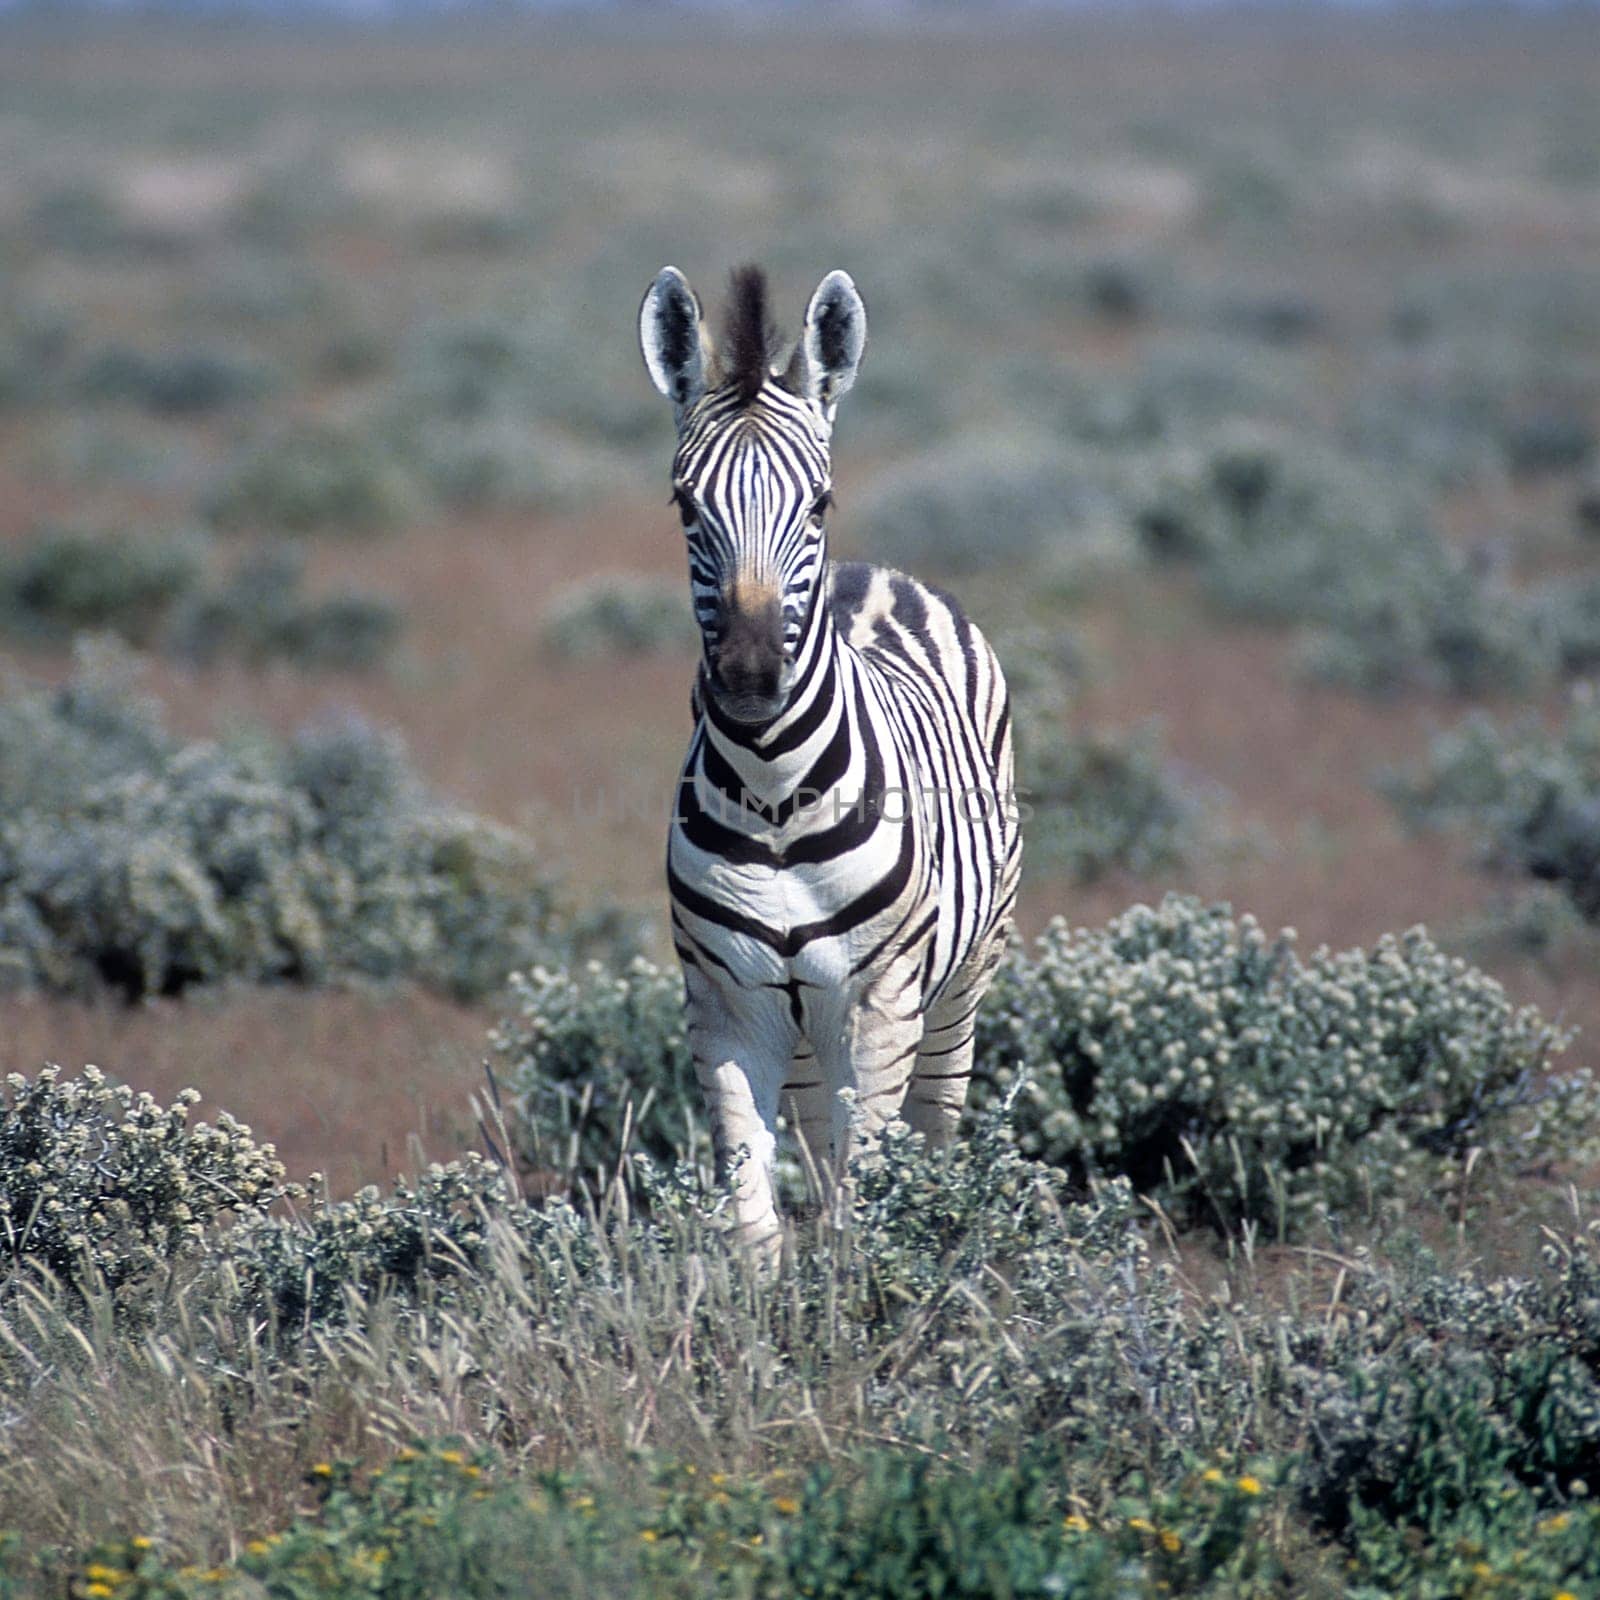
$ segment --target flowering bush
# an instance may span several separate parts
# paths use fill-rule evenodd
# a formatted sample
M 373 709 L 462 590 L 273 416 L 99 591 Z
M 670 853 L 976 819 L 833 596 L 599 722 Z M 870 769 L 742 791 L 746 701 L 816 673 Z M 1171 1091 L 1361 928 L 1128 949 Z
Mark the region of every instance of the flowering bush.
M 638 1485 L 592 1473 L 547 1471 L 519 1483 L 488 1452 L 469 1453 L 448 1438 L 414 1442 L 380 1465 L 344 1460 L 314 1462 L 306 1477 L 316 1503 L 287 1526 L 246 1541 L 237 1558 L 215 1567 L 177 1561 L 149 1537 L 105 1541 L 76 1566 L 74 1593 L 96 1600 L 122 1592 L 239 1600 L 264 1591 L 324 1598 L 373 1593 L 391 1600 L 485 1597 L 533 1591 L 562 1600 L 600 1593 L 647 1600 L 735 1593 L 765 1600 L 804 1594 L 822 1600 L 894 1600 L 913 1595 L 1051 1597 L 1109 1600 L 1128 1593 L 1128 1585 L 1234 1597 L 1270 1562 L 1259 1545 L 1260 1495 L 1198 1477 L 1184 1493 L 1128 1498 L 1117 1516 L 1096 1524 L 1060 1509 L 1059 1494 L 1043 1473 L 1005 1469 L 973 1472 L 883 1448 L 803 1473 L 704 1472 L 691 1463 L 646 1461 Z
M 614 1169 L 622 1154 L 625 1125 L 635 1149 L 668 1166 L 680 1158 L 704 1154 L 708 1147 L 701 1097 L 687 1043 L 682 979 L 678 972 L 638 958 L 620 973 L 594 961 L 577 968 L 536 967 L 510 979 L 511 1012 L 489 1036 L 516 1101 L 516 1133 L 524 1159 L 537 1168 L 587 1174 Z
M 1497 982 L 1444 955 L 1419 929 L 1369 950 L 1296 957 L 1291 932 L 1270 940 L 1251 918 L 1172 896 L 1157 909 L 1135 907 L 1101 930 L 1073 931 L 1057 920 L 1035 949 L 1004 967 L 980 1016 L 978 1060 L 984 1079 L 1002 1089 L 1019 1081 L 1018 1136 L 1024 1150 L 1080 1174 L 1126 1172 L 1138 1187 L 1229 1225 L 1244 1217 L 1291 1229 L 1322 1205 L 1345 1209 L 1444 1179 L 1471 1147 L 1483 1146 L 1512 1168 L 1583 1148 L 1593 1136 L 1598 1105 L 1586 1072 L 1545 1081 L 1545 1068 L 1563 1041 L 1534 1011 L 1514 1009 Z
M 246 1304 L 255 1312 L 267 1312 L 288 1334 L 342 1318 L 352 1292 L 369 1298 L 382 1290 L 415 1297 L 428 1285 L 439 1287 L 484 1268 L 489 1218 L 523 1216 L 501 1170 L 475 1155 L 462 1160 L 429 1167 L 414 1184 L 400 1179 L 387 1196 L 369 1185 L 349 1201 L 333 1202 L 323 1193 L 314 1193 L 299 1216 L 255 1216 L 230 1230 L 220 1244 Z
M 0 1116 L 0 1261 L 10 1268 L 36 1262 L 66 1281 L 99 1282 L 114 1290 L 203 1250 L 210 1227 L 224 1214 L 243 1224 L 290 1191 L 272 1145 L 256 1144 L 249 1129 L 222 1112 L 214 1125 L 189 1126 L 189 1111 L 201 1096 L 187 1089 L 166 1109 L 149 1096 L 110 1082 L 92 1065 L 76 1078 L 62 1079 L 58 1068 L 49 1065 L 32 1081 L 14 1073 L 7 1078 Z

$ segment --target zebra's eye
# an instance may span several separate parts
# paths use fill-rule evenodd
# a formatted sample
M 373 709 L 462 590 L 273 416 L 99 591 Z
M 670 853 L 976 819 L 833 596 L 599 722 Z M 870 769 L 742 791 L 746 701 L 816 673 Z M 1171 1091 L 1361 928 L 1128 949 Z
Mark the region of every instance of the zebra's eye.
M 686 528 L 692 526 L 698 518 L 698 511 L 688 490 L 684 488 L 674 488 L 672 499 L 678 510 L 682 524 Z
M 809 518 L 814 526 L 821 528 L 824 522 L 827 511 L 833 505 L 833 496 L 831 490 L 825 490 L 815 500 L 809 512 Z

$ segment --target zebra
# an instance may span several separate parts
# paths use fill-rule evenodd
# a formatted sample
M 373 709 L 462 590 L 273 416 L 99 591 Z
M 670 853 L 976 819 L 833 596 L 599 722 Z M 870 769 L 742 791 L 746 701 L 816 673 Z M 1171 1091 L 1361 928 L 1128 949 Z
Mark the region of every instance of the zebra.
M 1021 860 L 1008 691 L 992 648 L 949 595 L 890 568 L 829 560 L 830 440 L 838 401 L 853 385 L 866 342 L 865 308 L 850 276 L 831 271 L 810 298 L 791 358 L 780 366 L 760 268 L 736 270 L 723 337 L 714 341 L 686 276 L 669 265 L 651 283 L 640 309 L 640 342 L 649 377 L 672 404 L 678 434 L 671 492 L 686 534 L 691 595 L 703 646 L 692 698 L 694 728 L 679 781 L 667 852 L 671 936 L 685 975 L 687 1038 L 709 1114 L 718 1168 L 732 1188 L 734 1234 L 769 1259 L 781 1246 L 772 1178 L 778 1120 L 784 1114 L 826 1173 L 897 1114 L 937 1147 L 954 1138 L 971 1074 L 976 1012 L 1008 942 Z

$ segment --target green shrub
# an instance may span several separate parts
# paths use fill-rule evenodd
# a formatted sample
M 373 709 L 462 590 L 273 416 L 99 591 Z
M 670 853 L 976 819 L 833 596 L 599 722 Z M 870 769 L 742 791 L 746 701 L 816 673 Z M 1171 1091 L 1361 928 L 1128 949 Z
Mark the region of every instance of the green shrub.
M 1590 538 L 1600 539 L 1600 470 L 1590 473 L 1579 489 L 1574 506 L 1574 514 L 1579 532 Z
M 1226 299 L 1219 309 L 1219 320 L 1228 330 L 1272 344 L 1293 344 L 1318 335 L 1325 330 L 1326 316 L 1322 307 L 1309 296 L 1291 289 L 1237 295 Z
M 1118 486 L 1088 457 L 1044 437 L 1014 432 L 966 435 L 940 444 L 875 475 L 851 511 L 853 537 L 874 561 L 915 570 L 927 567 L 939 572 L 972 572 L 1051 558 L 1116 567 L 1133 561 L 1136 553 L 1127 537 Z
M 614 1170 L 624 1150 L 624 1128 L 631 1132 L 631 1147 L 669 1167 L 680 1158 L 702 1156 L 709 1147 L 703 1119 L 703 1103 L 688 1049 L 683 1016 L 683 982 L 678 972 L 638 959 L 620 973 L 593 961 L 580 969 L 538 967 L 510 978 L 511 1011 L 491 1035 L 491 1046 L 516 1102 L 515 1126 L 523 1158 L 538 1169 L 587 1174 Z
M 206 582 L 207 552 L 204 539 L 191 535 L 137 536 L 48 529 L 21 543 L 10 556 L 0 555 L 0 626 L 32 640 L 61 644 L 82 630 L 110 631 L 136 646 L 156 648 L 206 664 L 226 655 L 257 663 L 281 658 L 312 669 L 356 669 L 374 666 L 391 648 L 401 623 L 392 603 L 357 591 L 312 598 L 302 592 L 305 557 L 292 549 L 276 548 L 242 561 L 229 579 L 217 586 Z
M 627 461 L 582 439 L 541 422 L 498 416 L 473 421 L 433 420 L 417 426 L 406 438 L 405 448 L 433 494 L 449 505 L 472 509 L 506 506 L 555 512 L 574 509 L 590 502 L 601 488 L 613 493 L 630 479 L 633 469 Z
M 1069 733 L 1064 727 L 1024 722 L 1019 716 L 1017 735 L 1019 771 L 1026 776 L 1019 792 L 1028 809 L 1023 826 L 1032 869 L 1061 871 L 1079 883 L 1090 883 L 1115 870 L 1149 875 L 1190 860 L 1206 830 L 1207 810 L 1201 793 L 1178 778 L 1161 748 L 1159 729 L 1149 725 L 1128 732 L 1085 730 Z
M 555 594 L 546 608 L 542 631 L 547 647 L 560 657 L 577 660 L 606 655 L 633 655 L 691 647 L 700 637 L 682 584 L 640 574 L 599 575 L 573 584 Z
M 1150 262 L 1126 258 L 1107 258 L 1087 263 L 1081 272 L 1081 291 L 1085 304 L 1096 314 L 1112 321 L 1132 321 L 1149 314 L 1161 295 L 1157 271 Z
M 1400 537 L 1407 507 L 1397 503 L 1392 492 L 1352 464 L 1288 435 L 1236 425 L 1182 445 L 1163 461 L 1160 473 L 1144 484 L 1134 523 L 1152 555 L 1204 559 L 1218 597 L 1252 614 L 1301 619 L 1329 603 L 1328 584 L 1347 576 L 1346 563 Z
M 1327 626 L 1305 643 L 1300 656 L 1311 675 L 1376 695 L 1417 687 L 1471 695 L 1533 690 L 1546 684 L 1581 658 L 1587 647 L 1584 630 L 1588 620 L 1576 595 L 1564 595 L 1558 610 L 1483 575 L 1469 561 L 1441 548 L 1418 551 L 1418 560 L 1385 573 L 1371 570 L 1351 577 Z
M 588 502 L 600 483 L 614 487 L 634 474 L 641 448 L 655 443 L 660 419 L 621 342 L 600 335 L 588 340 L 566 323 L 519 314 L 499 314 L 426 323 L 400 349 L 387 425 L 391 436 L 438 497 L 452 504 L 476 506 L 501 504 L 561 509 Z
M 73 347 L 73 320 L 53 306 L 18 296 L 7 296 L 0 306 L 0 413 L 41 405 L 55 399 Z
M 386 1292 L 412 1298 L 465 1283 L 487 1264 L 489 1217 L 523 1216 L 500 1169 L 475 1156 L 431 1167 L 413 1184 L 399 1179 L 388 1196 L 369 1186 L 348 1201 L 336 1202 L 316 1192 L 293 1219 L 263 1215 L 249 1218 L 229 1231 L 219 1247 L 231 1265 L 239 1293 L 252 1314 L 268 1316 L 289 1336 L 344 1319 L 353 1294 L 368 1299 Z
M 254 662 L 283 659 L 305 667 L 351 670 L 373 667 L 390 651 L 401 628 L 401 616 L 392 602 L 356 590 L 313 599 L 302 593 L 305 559 L 299 551 L 278 548 L 244 559 L 226 582 L 208 592 L 193 593 L 174 611 L 162 640 L 167 649 L 203 663 L 228 655 Z
M 1593 1224 L 1569 1238 L 1549 1233 L 1542 1277 L 1489 1279 L 1470 1273 L 1444 1274 L 1427 1264 L 1365 1273 L 1355 1285 L 1342 1324 L 1322 1349 L 1323 1363 L 1306 1362 L 1298 1376 L 1299 1403 L 1307 1406 L 1309 1448 L 1301 1472 L 1301 1498 L 1325 1526 L 1345 1536 L 1378 1582 L 1387 1579 L 1394 1592 L 1451 1592 L 1411 1589 L 1441 1558 L 1481 1578 L 1480 1561 L 1501 1583 L 1587 1587 L 1600 1575 L 1600 1508 L 1588 1496 L 1600 1457 L 1600 1279 Z
M 1288 935 L 1270 943 L 1250 919 L 1174 897 L 1156 911 L 1138 907 L 1096 933 L 1053 925 L 1034 954 L 1013 956 L 979 1012 L 976 1105 L 1016 1085 L 1019 1148 L 1080 1180 L 1121 1173 L 1189 1219 L 1232 1225 L 1245 1218 L 1292 1232 L 1321 1209 L 1354 1213 L 1451 1181 L 1470 1150 L 1481 1146 L 1510 1174 L 1580 1153 L 1594 1137 L 1595 1099 L 1584 1072 L 1545 1080 L 1546 1065 L 1564 1040 L 1532 1010 L 1515 1010 L 1493 979 L 1443 955 L 1420 931 L 1359 951 L 1296 958 Z M 616 1168 L 628 1126 L 634 1146 L 659 1162 L 705 1154 L 702 1107 L 683 1031 L 679 977 L 639 962 L 626 972 L 542 970 L 513 980 L 514 1010 L 493 1035 L 493 1048 L 516 1098 L 518 1139 L 526 1160 L 541 1169 L 590 1174 Z
M 86 184 L 67 185 L 39 194 L 30 203 L 27 222 L 28 236 L 46 248 L 83 256 L 96 256 L 127 249 L 131 242 L 126 226 L 101 189 Z
M 162 416 L 189 417 L 234 406 L 256 399 L 273 386 L 273 373 L 259 358 L 223 348 L 181 348 L 150 352 L 123 345 L 111 345 L 89 356 L 77 374 L 76 391 L 82 402 L 132 405 Z
M 1600 347 L 1600 274 L 1590 265 L 1575 266 L 1555 259 L 1531 265 L 1440 269 L 1428 271 L 1403 287 L 1394 317 L 1415 336 L 1449 337 L 1457 333 L 1478 339 L 1488 330 L 1538 354 Z
M 300 427 L 242 454 L 207 500 L 206 515 L 218 527 L 228 530 L 246 529 L 295 534 L 319 533 L 367 535 L 392 531 L 413 519 L 419 500 L 409 471 L 396 456 L 371 438 L 353 430 Z
M 1506 731 L 1482 715 L 1434 739 L 1425 763 L 1414 773 L 1393 775 L 1386 783 L 1390 793 L 1410 821 L 1419 826 L 1464 827 L 1476 836 L 1485 865 L 1551 883 L 1591 922 L 1600 922 L 1600 697 L 1581 688 L 1574 693 L 1564 726 L 1552 732 L 1533 722 Z
M 1518 418 L 1509 425 L 1504 445 L 1508 467 L 1518 477 L 1566 471 L 1583 465 L 1594 452 L 1595 433 L 1587 418 L 1579 412 L 1547 409 Z
M 1279 435 L 1230 432 L 1175 455 L 1149 486 L 1134 516 L 1145 547 L 1156 555 L 1198 560 L 1209 594 L 1232 613 L 1314 626 L 1303 657 L 1313 674 L 1374 694 L 1421 686 L 1466 694 L 1543 685 L 1562 668 L 1560 644 L 1533 600 L 1507 590 L 1442 539 L 1405 485 L 1378 477 L 1360 463 Z
M 1573 677 L 1600 674 L 1600 576 L 1554 582 L 1533 591 L 1526 599 L 1533 625 L 1549 639 L 1563 673 Z
M 1252 422 L 1282 427 L 1311 421 L 1314 381 L 1303 359 L 1291 352 L 1264 347 L 1258 342 L 1221 337 L 1194 337 L 1161 341 L 1153 345 L 1127 382 L 1107 385 L 1103 401 L 1109 416 L 1122 419 L 1110 437 L 1178 442 L 1222 425 Z
M 1563 1040 L 1534 1011 L 1513 1009 L 1497 982 L 1442 954 L 1419 930 L 1363 950 L 1296 958 L 1289 933 L 1269 941 L 1251 918 L 1174 896 L 1155 910 L 1137 906 L 1101 930 L 1074 932 L 1057 920 L 1029 955 L 1005 966 L 979 1016 L 979 1065 L 985 1080 L 1001 1089 L 1021 1081 L 1017 1118 L 1020 1148 L 1077 1174 L 1119 1173 L 1197 1221 L 1255 1219 L 1289 1232 L 1323 1206 L 1344 1212 L 1449 1181 L 1469 1149 L 1481 1146 L 1512 1170 L 1583 1149 L 1594 1134 L 1595 1100 L 1586 1073 L 1545 1081 L 1547 1062 Z
M 188 1124 L 189 1110 L 201 1097 L 185 1090 L 169 1109 L 121 1084 L 114 1086 L 92 1065 L 66 1081 L 52 1065 L 31 1081 L 12 1073 L 0 1104 L 0 1260 L 10 1269 L 36 1264 L 64 1281 L 116 1290 L 203 1254 L 209 1232 L 224 1214 L 243 1225 L 290 1191 L 272 1145 L 256 1145 L 250 1130 L 222 1112 L 215 1127 Z
M 1412 475 L 1447 488 L 1498 481 L 1505 469 L 1502 445 L 1505 423 L 1505 397 L 1473 370 L 1456 371 L 1429 346 L 1426 359 L 1380 363 L 1350 398 L 1340 429 L 1352 452 L 1378 469 Z
M 1185 861 L 1207 833 L 1207 807 L 1199 792 L 1179 779 L 1160 749 L 1159 730 L 1149 726 L 1128 732 L 1070 729 L 1071 699 L 1083 667 L 1060 637 L 1041 630 L 1011 629 L 994 638 L 1012 696 L 1014 732 L 1026 847 L 1033 869 L 1064 873 L 1079 882 L 1090 882 L 1112 871 L 1151 872 Z
M 194 537 L 179 535 L 144 538 L 128 535 L 103 535 L 68 529 L 47 529 L 0 555 L 0 620 L 8 629 L 51 640 L 63 641 L 79 630 L 113 630 L 134 644 L 149 644 L 156 638 L 175 604 L 194 592 L 201 580 L 205 559 L 203 544 Z
M 57 690 L 23 692 L 0 704 L 0 972 L 6 985 L 77 991 L 108 985 L 132 997 L 226 979 L 320 981 L 338 977 L 419 978 L 466 997 L 496 989 L 510 969 L 566 948 L 551 890 L 526 839 L 432 800 L 409 769 L 397 740 L 356 723 L 309 728 L 282 745 L 263 740 L 234 744 L 186 743 L 166 732 L 155 712 L 91 673 Z

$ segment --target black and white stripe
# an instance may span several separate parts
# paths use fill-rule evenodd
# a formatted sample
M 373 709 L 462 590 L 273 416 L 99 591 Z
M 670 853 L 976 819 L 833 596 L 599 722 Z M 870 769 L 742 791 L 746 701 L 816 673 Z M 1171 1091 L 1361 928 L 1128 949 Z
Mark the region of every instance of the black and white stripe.
M 864 309 L 847 276 L 832 273 L 813 296 L 795 355 L 781 375 L 772 364 L 760 275 L 736 278 L 734 321 L 720 362 L 686 282 L 670 267 L 653 283 L 640 317 L 647 366 L 679 416 L 673 488 L 688 542 L 691 589 L 705 647 L 694 696 L 696 718 L 667 849 L 673 937 L 687 977 L 689 1037 L 723 1162 L 735 1168 L 738 1223 L 754 1241 L 776 1237 L 770 1170 L 779 1112 L 795 1116 L 813 1155 L 829 1163 L 896 1113 L 938 1142 L 954 1135 L 970 1075 L 975 1012 L 1004 949 L 1020 864 L 1007 689 L 990 646 L 949 596 L 892 570 L 826 558 L 833 409 L 853 380 L 864 342 Z

